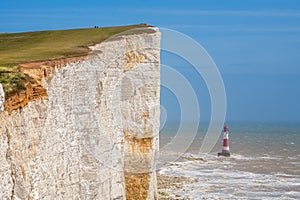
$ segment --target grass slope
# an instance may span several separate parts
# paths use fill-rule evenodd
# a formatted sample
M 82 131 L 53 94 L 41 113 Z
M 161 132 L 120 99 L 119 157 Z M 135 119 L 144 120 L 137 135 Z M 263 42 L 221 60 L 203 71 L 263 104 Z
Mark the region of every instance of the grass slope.
M 19 63 L 50 60 L 87 55 L 89 52 L 88 46 L 101 42 L 113 35 L 136 28 L 146 27 L 149 25 L 139 24 L 141 25 L 123 26 L 116 27 L 96 28 L 79 29 L 69 30 L 45 31 L 4 34 L 0 34 L 0 83 L 3 85 L 6 95 L 14 93 L 24 88 L 23 83 L 25 75 L 20 73 L 18 65 Z

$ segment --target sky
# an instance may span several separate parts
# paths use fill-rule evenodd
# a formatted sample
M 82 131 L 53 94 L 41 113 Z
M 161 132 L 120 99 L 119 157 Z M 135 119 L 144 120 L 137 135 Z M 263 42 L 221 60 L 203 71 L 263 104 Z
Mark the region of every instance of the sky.
M 30 0 L 12 0 L 0 2 L 0 32 L 16 32 L 78 28 L 98 26 L 110 26 L 145 23 L 160 27 L 173 29 L 189 36 L 201 44 L 210 55 L 218 67 L 223 79 L 227 97 L 227 106 L 226 121 L 300 122 L 300 4 L 298 0 L 183 0 L 159 0 L 111 1 L 88 0 L 82 1 L 54 0 L 50 1 Z M 207 89 L 200 75 L 196 73 L 192 65 L 180 58 L 162 51 L 161 56 L 161 62 L 170 66 L 178 71 L 188 79 L 197 95 L 199 102 L 202 120 L 210 120 L 210 101 Z M 161 101 L 168 113 L 168 118 L 175 121 L 179 119 L 180 113 L 179 105 L 175 95 L 166 88 L 161 89 Z

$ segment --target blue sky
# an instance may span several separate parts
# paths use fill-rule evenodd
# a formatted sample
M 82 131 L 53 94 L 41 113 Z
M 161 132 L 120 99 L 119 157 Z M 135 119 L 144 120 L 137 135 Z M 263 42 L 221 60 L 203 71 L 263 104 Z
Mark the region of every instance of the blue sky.
M 191 0 L 113 1 L 86 0 L 82 1 L 60 1 L 56 0 L 48 1 L 16 1 L 12 0 L 0 2 L 0 32 L 14 32 L 40 30 L 77 28 L 81 27 L 106 26 L 145 23 L 176 30 L 188 35 L 200 43 L 208 52 L 216 63 L 223 77 L 227 94 L 227 121 L 271 121 L 300 122 L 300 2 L 295 0 Z M 186 76 L 190 81 L 199 97 L 202 119 L 209 119 L 210 108 L 208 95 L 203 82 L 188 63 L 173 56 L 162 52 L 162 63 L 170 65 Z M 177 103 L 166 89 L 162 89 L 162 104 L 169 109 L 169 118 L 178 119 L 179 112 L 176 108 Z

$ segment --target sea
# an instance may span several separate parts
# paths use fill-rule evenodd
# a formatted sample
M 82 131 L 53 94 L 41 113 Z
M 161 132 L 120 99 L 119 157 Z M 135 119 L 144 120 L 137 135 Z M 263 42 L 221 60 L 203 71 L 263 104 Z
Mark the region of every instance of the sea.
M 242 123 L 233 122 L 227 124 L 229 128 L 230 151 L 231 157 L 218 157 L 217 153 L 222 151 L 222 134 L 218 139 L 218 141 L 210 153 L 201 153 L 200 148 L 206 132 L 206 128 L 201 129 L 201 125 L 196 136 L 191 144 L 186 151 L 176 151 L 176 147 L 170 150 L 166 150 L 159 156 L 158 174 L 166 176 L 187 178 L 192 181 L 186 181 L 179 187 L 166 187 L 158 191 L 169 195 L 173 199 L 267 199 L 296 199 L 300 200 L 300 124 L 294 123 L 260 123 L 256 122 Z M 172 142 L 176 137 L 176 126 L 166 126 L 160 132 L 160 149 L 165 149 L 164 147 Z M 179 140 L 185 145 L 184 140 L 184 136 Z M 180 143 L 177 144 L 179 150 Z

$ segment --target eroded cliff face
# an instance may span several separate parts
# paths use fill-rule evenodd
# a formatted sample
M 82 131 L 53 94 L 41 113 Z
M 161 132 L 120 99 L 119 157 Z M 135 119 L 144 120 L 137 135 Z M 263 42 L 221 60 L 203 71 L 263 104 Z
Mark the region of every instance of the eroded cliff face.
M 156 185 L 155 160 L 158 149 L 160 82 L 160 71 L 159 67 L 160 55 L 159 49 L 160 33 L 156 28 L 147 28 L 137 34 L 126 34 L 101 43 L 92 47 L 92 52 L 86 58 L 72 61 L 58 67 L 46 65 L 42 67 L 44 75 L 40 80 L 40 84 L 45 89 L 44 94 L 27 102 L 21 109 L 7 106 L 11 112 L 5 111 L 0 114 L 0 199 L 156 199 Z
M 0 113 L 4 111 L 4 105 L 5 99 L 5 95 L 1 82 L 0 85 Z

